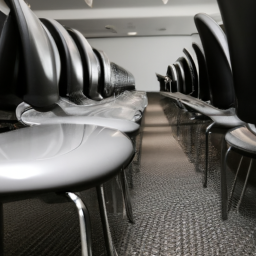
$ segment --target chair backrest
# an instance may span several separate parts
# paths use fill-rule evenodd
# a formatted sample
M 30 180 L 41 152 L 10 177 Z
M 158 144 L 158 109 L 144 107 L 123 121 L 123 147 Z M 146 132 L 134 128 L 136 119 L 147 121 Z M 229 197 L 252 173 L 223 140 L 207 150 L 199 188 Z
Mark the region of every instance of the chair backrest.
M 199 92 L 198 77 L 197 69 L 194 61 L 193 58 L 190 53 L 185 47 L 183 50 L 184 55 L 185 53 L 185 58 L 187 61 L 190 72 L 191 79 L 192 85 L 192 91 L 191 96 L 192 96 L 196 98 L 200 97 L 199 96 Z
M 190 70 L 189 65 L 185 57 L 180 57 L 176 62 L 181 70 L 182 77 L 183 83 L 183 89 L 182 93 L 187 94 L 187 95 L 192 93 L 192 82 Z
M 199 82 L 199 99 L 203 100 L 204 101 L 209 101 L 211 97 L 210 98 L 210 93 L 209 82 L 206 64 L 205 57 L 202 50 L 201 49 L 196 43 L 193 43 L 192 46 L 196 54 L 197 59 L 198 63 L 198 68 L 199 74 L 198 78 Z
M 7 18 L 7 17 L 3 12 L 2 13 L 0 9 L 0 35 L 1 37 L 1 33 L 5 22 Z
M 14 17 L 11 14 L 7 16 L 3 25 L 2 32 L 0 38 L 0 106 L 1 110 L 15 110 L 16 108 L 22 101 L 18 96 L 22 97 L 21 92 L 21 86 L 22 84 L 21 77 L 19 77 L 20 65 L 20 52 L 19 48 L 20 42 L 19 38 L 18 31 Z M 19 85 L 17 84 L 19 80 Z
M 112 87 L 110 90 L 107 86 L 107 89 L 104 89 L 104 79 L 102 78 L 101 69 L 99 61 L 92 48 L 84 36 L 78 31 L 74 29 L 70 28 L 66 28 L 68 32 L 75 42 L 80 53 L 81 58 L 82 60 L 84 75 L 84 94 L 90 98 L 94 98 L 95 94 L 98 97 L 99 92 L 103 97 L 107 97 L 111 96 L 113 92 L 113 91 Z
M 180 62 L 175 62 L 173 65 L 175 69 L 177 77 L 177 92 L 184 93 L 185 93 L 186 89 L 185 91 L 185 76 L 184 72 L 183 67 L 182 67 Z
M 167 69 L 167 75 L 170 79 L 168 83 L 169 83 L 170 90 L 171 92 L 175 92 L 179 91 L 177 89 L 177 75 L 176 70 L 174 66 L 175 65 L 169 65 Z
M 229 50 L 226 36 L 223 31 L 217 23 L 209 16 L 205 14 L 197 14 L 194 18 L 196 26 L 200 36 L 204 50 L 205 55 L 210 87 L 211 95 L 211 103 L 216 107 L 222 109 L 227 109 L 231 107 L 234 107 L 235 99 L 233 84 L 233 79 L 230 60 Z
M 104 83 L 104 90 L 108 89 L 109 92 L 116 93 L 118 94 L 126 90 L 135 90 L 135 79 L 133 75 L 128 71 L 122 67 L 112 62 L 110 62 L 108 57 L 105 52 L 104 52 L 100 50 L 94 49 L 94 51 L 98 58 L 102 71 Z
M 58 54 L 56 54 L 53 41 L 39 20 L 23 0 L 9 0 L 8 3 L 11 9 L 11 13 L 15 18 L 19 33 L 21 45 L 21 53 L 22 65 L 24 69 L 24 82 L 22 88 L 22 95 L 25 102 L 37 108 L 48 108 L 55 107 L 55 103 L 59 100 L 58 84 L 59 80 L 58 74 L 59 64 Z
M 77 47 L 74 41 L 65 28 L 61 24 L 54 20 L 50 19 L 41 19 L 41 21 L 46 27 L 49 31 L 54 39 L 58 49 L 60 55 L 61 63 L 61 71 L 59 87 L 60 95 L 63 97 L 69 97 L 70 100 L 79 105 L 86 98 L 83 92 L 84 88 L 83 73 L 83 69 L 81 57 Z
M 256 6 L 256 1 L 250 0 L 245 0 L 241 1 L 235 0 L 229 1 L 231 0 L 219 1 L 218 2 L 226 32 L 228 40 L 233 73 L 234 85 L 236 97 L 236 111 L 239 118 L 248 123 L 256 124 L 256 92 L 255 79 L 256 37 L 255 29 L 256 23 L 256 18 L 255 14 Z

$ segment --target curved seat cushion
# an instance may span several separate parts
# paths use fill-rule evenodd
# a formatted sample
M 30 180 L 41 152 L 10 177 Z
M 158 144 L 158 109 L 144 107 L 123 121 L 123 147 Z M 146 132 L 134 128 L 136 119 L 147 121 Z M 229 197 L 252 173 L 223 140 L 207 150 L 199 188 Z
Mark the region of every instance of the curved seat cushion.
M 186 94 L 191 94 L 193 91 L 192 77 L 188 61 L 185 57 L 181 57 L 175 62 L 180 66 L 178 67 L 182 70 L 183 76 L 183 93 Z
M 230 127 L 230 128 L 239 126 L 244 125 L 244 122 L 238 118 L 235 112 L 235 108 L 231 108 L 226 110 L 222 110 L 215 107 L 209 104 L 208 103 L 193 97 L 189 95 L 185 95 L 181 93 L 175 93 L 161 92 L 162 95 L 180 102 L 186 106 L 190 108 L 203 115 L 210 117 L 216 124 L 217 125 L 225 127 Z
M 67 124 L 57 124 L 55 125 L 48 125 L 31 127 L 0 134 L 1 147 L 0 158 L 0 197 L 5 199 L 10 197 L 35 194 L 45 192 L 59 192 L 70 191 L 74 192 L 93 187 L 104 182 L 117 174 L 121 168 L 129 163 L 134 153 L 133 145 L 129 138 L 120 132 L 115 130 L 101 127 L 87 125 Z
M 78 117 L 71 120 L 81 120 L 80 123 L 86 124 L 84 120 L 88 117 L 97 117 L 107 119 L 119 119 L 120 121 L 124 121 L 124 125 L 128 121 L 139 122 L 142 117 L 142 112 L 139 111 L 135 112 L 129 108 L 123 107 L 112 107 L 111 104 L 105 104 L 102 106 L 77 106 L 68 102 L 62 99 L 56 104 L 56 108 L 50 111 L 46 112 L 40 112 L 32 108 L 28 104 L 21 103 L 16 110 L 17 119 L 24 123 L 28 125 L 39 124 L 47 123 L 56 123 L 63 122 L 59 120 L 67 122 L 68 118 L 73 117 Z M 106 127 L 108 123 L 108 120 L 106 120 Z
M 199 93 L 198 76 L 197 69 L 193 58 L 188 50 L 184 48 L 183 51 L 184 55 L 185 53 L 185 58 L 187 62 L 189 69 L 191 78 L 192 88 L 192 92 L 191 96 L 198 98 L 199 97 Z
M 216 107 L 222 109 L 227 109 L 234 106 L 235 99 L 232 70 L 231 66 L 229 50 L 226 35 L 217 23 L 210 16 L 200 13 L 202 14 L 197 14 L 194 18 L 196 26 L 200 36 L 204 50 L 209 80 L 211 95 L 211 103 Z
M 249 154 L 250 157 L 254 157 L 255 159 L 256 151 L 256 136 L 250 131 L 245 127 L 241 127 L 230 131 L 226 134 L 225 138 L 228 144 L 238 151 L 243 154 L 245 153 Z
M 209 82 L 206 64 L 205 59 L 205 57 L 201 48 L 195 43 L 193 43 L 192 46 L 196 54 L 197 59 L 198 63 L 199 75 L 199 98 L 204 101 L 209 101 L 211 97 L 210 98 L 210 93 Z
M 169 81 L 170 87 L 170 91 L 173 92 L 177 92 L 177 74 L 174 66 L 173 65 L 169 65 L 167 69 L 167 75 L 170 79 Z
M 22 85 L 20 94 L 22 95 L 24 101 L 37 108 L 49 108 L 54 107 L 54 105 L 59 99 L 58 85 L 59 79 L 57 70 L 58 68 L 58 57 L 57 60 L 51 40 L 47 34 L 41 23 L 32 11 L 31 11 L 23 0 L 9 0 L 8 2 L 10 6 L 11 13 L 15 18 L 19 33 L 21 45 L 22 67 L 24 70 L 24 78 L 23 87 Z

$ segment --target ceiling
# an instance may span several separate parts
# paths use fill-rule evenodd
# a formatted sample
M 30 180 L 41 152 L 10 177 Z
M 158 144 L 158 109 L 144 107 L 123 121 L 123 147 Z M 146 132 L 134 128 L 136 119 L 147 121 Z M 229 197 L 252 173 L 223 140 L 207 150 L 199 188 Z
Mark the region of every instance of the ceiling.
M 39 17 L 46 17 L 55 19 L 64 25 L 75 28 L 82 32 L 87 37 L 126 37 L 128 32 L 137 32 L 137 36 L 160 36 L 183 35 L 190 35 L 197 32 L 193 19 L 194 15 L 200 12 L 203 12 L 218 18 L 220 17 L 216 0 L 170 0 L 165 6 L 161 0 L 94 0 L 93 4 L 93 8 L 88 7 L 83 0 L 26 0 Z M 113 33 L 113 30 L 106 30 L 105 25 L 111 25 L 117 33 Z

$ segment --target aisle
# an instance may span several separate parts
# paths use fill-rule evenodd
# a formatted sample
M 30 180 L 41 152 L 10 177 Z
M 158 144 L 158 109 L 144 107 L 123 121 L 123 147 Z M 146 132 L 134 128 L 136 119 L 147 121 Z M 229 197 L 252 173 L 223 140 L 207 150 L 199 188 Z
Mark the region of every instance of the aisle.
M 121 255 L 161 255 L 165 256 L 170 255 L 244 255 L 252 255 L 255 251 L 253 236 L 254 230 L 248 228 L 242 219 L 239 222 L 231 220 L 224 222 L 221 219 L 219 195 L 211 188 L 203 189 L 201 179 L 201 173 L 195 172 L 194 165 L 190 163 L 177 141 L 173 138 L 171 128 L 165 116 L 160 103 L 162 97 L 158 94 L 148 93 L 149 105 L 145 113 L 142 129 L 143 135 L 142 147 L 141 168 L 140 172 L 136 173 L 134 177 L 134 188 L 132 191 L 136 224 L 134 225 L 129 225 L 127 231 L 120 242 L 121 248 L 120 247 Z

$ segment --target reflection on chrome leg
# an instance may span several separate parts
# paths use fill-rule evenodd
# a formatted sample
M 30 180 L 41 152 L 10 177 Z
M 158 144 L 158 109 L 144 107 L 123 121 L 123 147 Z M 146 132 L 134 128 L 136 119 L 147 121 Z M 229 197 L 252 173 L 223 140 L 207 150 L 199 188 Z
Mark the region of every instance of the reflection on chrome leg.
M 89 213 L 87 208 L 81 199 L 77 195 L 73 193 L 68 192 L 64 195 L 75 204 L 78 212 L 80 228 L 81 246 L 82 256 L 92 256 L 91 236 L 91 229 L 90 218 Z

